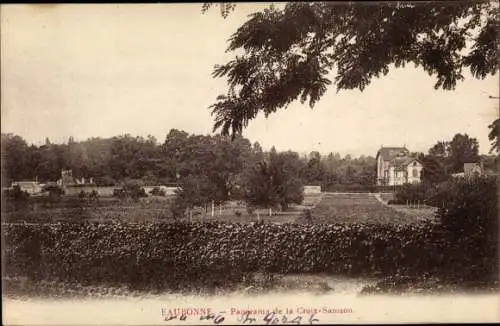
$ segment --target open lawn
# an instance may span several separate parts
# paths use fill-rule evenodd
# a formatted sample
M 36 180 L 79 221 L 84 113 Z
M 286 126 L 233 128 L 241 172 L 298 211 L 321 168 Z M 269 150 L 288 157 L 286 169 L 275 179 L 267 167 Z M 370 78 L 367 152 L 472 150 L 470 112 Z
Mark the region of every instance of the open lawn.
M 137 222 L 153 222 L 161 220 L 169 219 L 170 215 L 169 202 L 172 199 L 168 197 L 152 197 L 144 198 L 138 202 L 130 201 L 121 201 L 115 198 L 101 198 L 97 201 L 91 203 L 82 201 L 77 198 L 68 196 L 63 198 L 57 202 L 44 205 L 36 200 L 23 208 L 12 211 L 2 211 L 1 215 L 2 223 L 36 223 L 81 222 L 85 221 L 104 222 L 110 221 Z
M 218 221 L 244 223 L 263 221 L 277 223 L 305 223 L 303 212 L 307 208 L 312 210 L 313 223 L 409 223 L 433 217 L 435 210 L 430 208 L 411 209 L 403 205 L 385 205 L 384 194 L 380 195 L 382 202 L 377 200 L 374 194 L 366 193 L 323 193 L 305 195 L 302 205 L 292 205 L 285 213 L 273 209 L 271 217 L 268 209 L 259 209 L 250 213 L 247 209 L 245 203 L 234 201 L 215 207 L 213 217 L 211 210 L 197 209 L 193 211 L 192 215 L 184 218 L 185 220 L 200 221 Z M 141 223 L 167 221 L 174 221 L 171 215 L 170 204 L 171 197 L 149 197 L 143 198 L 138 202 L 130 201 L 120 201 L 116 199 L 101 199 L 97 202 L 88 204 L 78 202 L 73 199 L 65 199 L 61 202 L 50 207 L 36 206 L 31 206 L 24 209 L 10 212 L 2 212 L 2 222 L 19 223 L 27 222 L 32 223 L 80 222 L 85 221 L 103 222 L 118 221 L 134 223 Z M 74 201 L 72 208 L 69 201 Z
M 388 202 L 389 200 L 393 200 L 394 198 L 394 193 L 390 192 L 386 193 L 380 193 L 380 197 L 383 201 Z
M 378 201 L 372 193 L 326 193 L 322 201 L 314 208 L 312 213 L 313 219 L 313 223 L 366 223 L 370 224 L 377 223 L 396 223 L 400 224 L 416 222 L 421 219 L 414 216 L 394 209 Z

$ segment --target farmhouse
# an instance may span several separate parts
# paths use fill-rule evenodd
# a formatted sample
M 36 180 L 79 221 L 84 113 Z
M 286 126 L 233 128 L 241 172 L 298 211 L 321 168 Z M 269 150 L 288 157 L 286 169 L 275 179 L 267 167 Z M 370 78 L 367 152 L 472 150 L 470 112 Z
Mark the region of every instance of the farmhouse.
M 416 183 L 420 182 L 421 171 L 423 167 L 421 162 L 414 157 L 412 157 L 406 147 L 381 147 L 377 153 L 376 157 L 377 163 L 377 185 L 383 186 L 386 185 L 390 186 L 397 185 L 401 185 L 407 183 Z

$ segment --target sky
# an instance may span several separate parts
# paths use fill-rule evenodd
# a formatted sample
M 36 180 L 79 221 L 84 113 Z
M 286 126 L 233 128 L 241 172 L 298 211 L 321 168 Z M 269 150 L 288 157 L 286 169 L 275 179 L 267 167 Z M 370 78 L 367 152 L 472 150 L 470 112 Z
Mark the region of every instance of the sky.
M 212 78 L 211 73 L 215 64 L 223 64 L 234 56 L 225 52 L 228 39 L 251 13 L 265 7 L 264 3 L 242 3 L 224 20 L 216 6 L 203 15 L 200 4 L 113 4 L 1 5 L 1 130 L 22 136 L 28 143 L 42 144 L 47 136 L 53 142 L 66 142 L 70 136 L 82 141 L 90 137 L 110 137 L 126 133 L 136 136 L 153 135 L 162 143 L 170 129 L 175 128 L 198 134 L 212 134 L 213 119 L 208 108 L 227 89 L 225 80 Z M 457 133 L 466 133 L 478 139 L 481 153 L 487 153 L 490 148 L 488 126 L 498 115 L 498 101 L 487 96 L 499 94 L 498 74 L 480 81 L 469 76 L 452 91 L 434 90 L 435 79 L 411 66 L 393 70 L 387 76 L 374 80 L 364 91 L 354 90 L 337 92 L 333 85 L 312 110 L 308 105 L 297 102 L 267 118 L 260 116 L 250 123 L 244 134 L 251 142 L 257 141 L 266 149 L 275 146 L 277 150 L 293 150 L 303 153 L 318 151 L 322 153 L 337 152 L 343 155 L 375 155 L 380 146 L 405 146 L 411 151 L 426 151 L 439 140 L 450 140 Z

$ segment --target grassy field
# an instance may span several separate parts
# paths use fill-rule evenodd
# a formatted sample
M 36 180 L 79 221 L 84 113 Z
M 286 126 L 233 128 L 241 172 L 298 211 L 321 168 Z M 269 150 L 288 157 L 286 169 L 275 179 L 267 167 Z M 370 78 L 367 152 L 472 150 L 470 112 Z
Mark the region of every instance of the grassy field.
M 391 192 L 387 193 L 381 193 L 380 195 L 381 199 L 385 201 L 386 202 L 390 201 L 388 200 L 393 200 L 394 198 L 394 193 L 390 193 Z
M 372 193 L 322 193 L 324 194 L 306 194 L 302 205 L 291 205 L 287 211 L 283 212 L 272 210 L 271 216 L 268 209 L 259 209 L 249 214 L 245 203 L 235 201 L 229 202 L 221 207 L 215 206 L 213 217 L 211 210 L 197 209 L 189 216 L 183 219 L 195 221 L 211 221 L 215 220 L 228 222 L 247 223 L 262 221 L 277 223 L 306 223 L 303 213 L 305 209 L 312 209 L 313 223 L 408 223 L 430 218 L 434 215 L 435 209 L 424 207 L 419 209 L 409 208 L 403 205 L 386 205 L 377 200 Z M 129 201 L 121 201 L 112 198 L 102 199 L 95 203 L 89 204 L 83 204 L 76 202 L 76 208 L 67 203 L 75 199 L 65 199 L 61 202 L 51 207 L 32 206 L 25 209 L 11 212 L 2 212 L 2 222 L 55 223 L 64 221 L 69 222 L 79 222 L 86 221 L 103 222 L 118 221 L 134 223 L 141 223 L 165 221 L 173 221 L 169 205 L 173 197 L 150 197 L 142 198 L 139 202 Z M 389 193 L 380 196 L 385 203 L 393 195 Z
M 369 224 L 378 223 L 395 223 L 400 224 L 409 223 L 413 223 L 418 220 L 413 216 L 396 210 L 381 203 L 371 193 L 352 193 L 348 194 L 336 193 L 326 193 L 322 201 L 313 209 L 313 223 L 365 223 Z
M 424 205 L 413 206 L 401 205 L 396 205 L 392 204 L 389 205 L 392 209 L 396 211 L 412 217 L 415 220 L 424 220 L 433 219 L 436 213 L 437 208 Z M 390 200 L 394 199 L 394 193 L 382 193 L 378 196 L 386 203 Z
M 97 202 L 89 203 L 80 202 L 77 198 L 65 197 L 60 202 L 54 203 L 47 207 L 36 203 L 22 209 L 8 212 L 2 211 L 2 222 L 17 223 L 21 222 L 36 223 L 78 222 L 87 221 L 104 222 L 108 221 L 141 222 L 151 222 L 168 219 L 170 215 L 169 203 L 172 198 L 164 197 L 149 197 L 138 202 L 128 201 L 121 201 L 115 198 L 100 198 Z

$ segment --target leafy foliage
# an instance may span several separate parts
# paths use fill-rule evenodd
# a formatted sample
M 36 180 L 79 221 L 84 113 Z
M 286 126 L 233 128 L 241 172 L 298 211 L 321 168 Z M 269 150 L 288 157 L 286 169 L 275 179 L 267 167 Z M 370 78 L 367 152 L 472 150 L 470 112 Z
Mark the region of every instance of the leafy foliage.
M 453 90 L 457 83 L 464 79 L 463 70 L 468 68 L 475 78 L 483 78 L 498 71 L 498 5 L 492 1 L 468 1 L 464 2 L 407 3 L 387 2 L 378 4 L 317 2 L 289 2 L 279 9 L 272 6 L 254 14 L 230 37 L 227 52 L 241 53 L 225 64 L 214 66 L 213 77 L 226 77 L 229 88 L 227 94 L 218 96 L 216 103 L 209 107 L 215 117 L 214 131 L 220 129 L 223 134 L 239 134 L 260 111 L 267 116 L 281 108 L 285 108 L 293 101 L 309 102 L 311 108 L 323 96 L 331 84 L 335 84 L 337 91 L 357 88 L 363 91 L 373 79 L 388 74 L 391 67 L 403 67 L 410 63 L 425 70 L 429 75 L 436 78 L 435 89 Z M 335 74 L 332 81 L 331 72 Z
M 6 189 L 2 191 L 2 210 L 7 211 L 14 210 L 18 210 L 18 209 L 27 207 L 30 199 L 30 195 L 26 192 L 21 190 L 17 185 L 10 189 Z
M 43 191 L 46 192 L 48 192 L 50 198 L 59 198 L 65 194 L 65 192 L 63 188 L 57 185 L 48 185 L 44 187 L 43 186 Z
M 444 167 L 439 158 L 431 155 L 427 155 L 422 158 L 423 169 L 421 175 L 421 181 L 428 184 L 440 183 L 448 179 L 449 177 Z
M 493 177 L 480 177 L 478 178 L 454 180 L 443 197 L 447 204 L 438 213 L 443 227 L 447 232 L 452 248 L 460 252 L 463 258 L 459 260 L 454 259 L 449 263 L 458 269 L 464 269 L 464 276 L 470 281 L 486 281 L 492 278 L 491 273 L 485 273 L 485 270 L 490 270 L 498 275 L 498 239 L 499 235 L 498 202 L 498 179 Z
M 147 197 L 147 195 L 145 191 L 141 186 L 136 183 L 129 183 L 124 185 L 121 189 L 115 189 L 114 194 L 115 197 L 117 197 L 121 199 L 131 199 L 137 201 L 141 198 L 146 197 Z
M 405 184 L 398 188 L 395 194 L 394 203 L 403 204 L 407 202 L 416 202 L 418 201 L 422 203 L 426 200 L 426 194 L 424 186 L 421 184 Z
M 500 119 L 496 119 L 489 127 L 490 131 L 488 135 L 489 140 L 492 142 L 492 147 L 490 151 L 490 153 L 494 151 L 496 151 L 499 155 L 500 153 Z
M 233 12 L 236 4 L 230 3 L 221 3 L 219 4 L 220 8 L 221 17 L 226 18 L 232 10 Z M 202 9 L 202 13 L 205 13 L 209 8 L 213 6 L 213 3 L 203 3 Z
M 259 162 L 248 171 L 245 177 L 245 199 L 250 206 L 270 208 L 280 205 L 283 210 L 287 209 L 289 204 L 294 203 L 301 203 L 303 199 L 303 185 L 299 175 L 302 167 L 302 163 L 297 154 L 290 151 L 279 153 L 271 151 L 268 160 Z
M 492 249 L 486 247 L 474 250 L 471 246 L 479 243 L 462 241 L 450 242 L 449 233 L 439 225 L 427 224 L 394 225 L 330 224 L 309 225 L 291 224 L 230 224 L 210 222 L 206 223 L 175 223 L 141 224 L 110 223 L 106 224 L 88 223 L 66 223 L 47 225 L 32 225 L 12 224 L 3 226 L 5 275 L 10 277 L 23 276 L 35 279 L 75 282 L 86 284 L 121 283 L 135 287 L 148 287 L 157 289 L 230 285 L 256 273 L 331 273 L 347 275 L 399 275 L 418 276 L 424 274 L 460 282 L 478 281 L 470 272 L 483 272 L 482 281 L 494 282 L 497 276 L 494 252 L 484 251 L 485 255 L 463 255 L 464 251 Z M 483 228 L 472 231 L 482 233 Z
M 462 134 L 458 133 L 449 141 L 440 141 L 429 149 L 429 155 L 424 158 L 424 173 L 429 180 L 438 180 L 447 178 L 443 174 L 447 174 L 463 172 L 464 163 L 478 162 L 480 160 L 479 151 L 479 145 L 477 139 L 469 136 L 468 134 Z
M 151 195 L 156 196 L 165 196 L 166 194 L 165 190 L 162 189 L 158 187 L 154 187 L 150 192 Z

